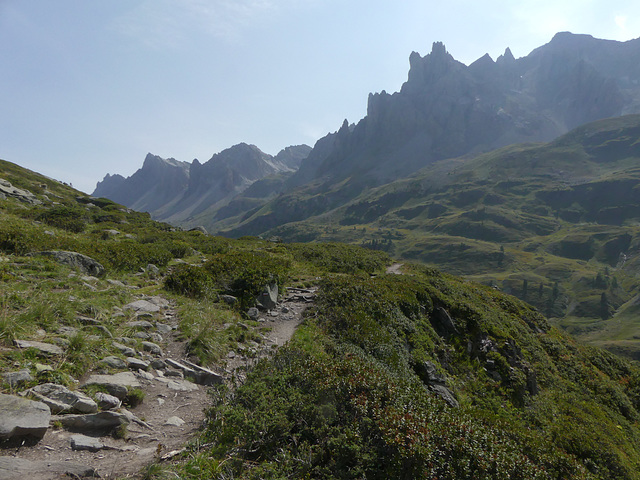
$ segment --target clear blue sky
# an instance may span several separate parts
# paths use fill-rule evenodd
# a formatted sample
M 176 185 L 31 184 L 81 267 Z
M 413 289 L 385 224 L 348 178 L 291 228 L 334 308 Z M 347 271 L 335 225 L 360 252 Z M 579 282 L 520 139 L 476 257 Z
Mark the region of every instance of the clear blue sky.
M 345 118 L 354 123 L 365 115 L 368 92 L 397 91 L 406 79 L 410 51 L 428 54 L 434 41 L 442 41 L 453 56 L 467 65 L 487 52 L 495 59 L 509 46 L 516 57 L 524 56 L 562 30 L 589 34 L 602 39 L 627 40 L 640 37 L 640 3 L 636 0 L 494 0 L 404 1 L 359 0 L 0 0 L 0 157 L 55 178 L 90 193 L 106 173 L 131 174 L 140 167 L 147 152 L 184 161 L 208 160 L 213 154 L 239 142 L 252 143 L 271 155 L 290 144 L 314 144 L 319 137 L 338 129 Z

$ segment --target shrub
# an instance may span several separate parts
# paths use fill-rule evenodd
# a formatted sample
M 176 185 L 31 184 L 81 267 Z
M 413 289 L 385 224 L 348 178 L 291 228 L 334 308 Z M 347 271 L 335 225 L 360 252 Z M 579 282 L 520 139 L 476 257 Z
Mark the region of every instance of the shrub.
M 63 206 L 56 206 L 49 208 L 37 216 L 37 220 L 41 221 L 49 225 L 66 230 L 73 233 L 79 233 L 85 230 L 89 218 L 85 209 L 75 207 Z
M 213 293 L 214 285 L 213 278 L 206 270 L 201 267 L 183 264 L 175 267 L 169 275 L 165 278 L 164 285 L 167 290 L 192 298 L 200 298 L 209 297 Z
M 227 293 L 237 296 L 245 306 L 251 303 L 254 297 L 260 293 L 264 286 L 273 283 L 283 286 L 292 262 L 286 258 L 275 256 L 264 252 L 236 251 L 225 254 L 218 254 L 205 264 L 205 268 L 212 276 L 218 287 Z

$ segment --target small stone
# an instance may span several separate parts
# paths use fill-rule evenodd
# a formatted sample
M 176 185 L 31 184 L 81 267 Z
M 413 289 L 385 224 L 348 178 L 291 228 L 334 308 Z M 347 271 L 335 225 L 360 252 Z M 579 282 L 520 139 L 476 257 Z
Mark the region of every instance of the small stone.
M 127 361 L 127 366 L 129 369 L 136 370 L 141 370 L 145 371 L 148 370 L 149 366 L 149 362 L 139 359 L 135 357 L 129 357 L 125 360 Z
M 289 313 L 290 309 L 288 307 L 284 306 L 283 306 L 281 310 L 283 314 L 284 313 Z
M 156 370 L 164 370 L 168 367 L 165 361 L 161 359 L 154 359 L 150 361 L 150 366 Z
M 117 342 L 113 342 L 112 345 L 124 355 L 128 357 L 135 356 L 137 353 L 133 348 L 129 347 Z
M 255 307 L 251 307 L 247 312 L 247 316 L 252 320 L 257 320 L 257 319 L 259 315 L 259 310 Z
M 107 394 L 103 392 L 97 392 L 95 395 L 98 405 L 102 410 L 109 410 L 119 408 L 121 405 L 121 401 L 116 397 L 112 395 Z
M 143 312 L 154 313 L 160 311 L 160 307 L 153 303 L 146 300 L 137 300 L 139 301 L 132 302 L 128 304 L 123 307 L 124 310 L 133 310 L 137 312 Z
M 163 354 L 162 350 L 160 346 L 154 343 L 146 341 L 142 341 L 143 350 L 144 350 L 149 352 L 155 355 L 161 355 Z
M 235 351 L 231 350 L 233 351 L 229 351 L 227 355 L 228 358 L 232 359 L 236 358 L 237 355 Z
M 164 425 L 174 426 L 179 427 L 185 424 L 186 422 L 180 418 L 176 416 L 171 416 L 173 417 L 170 417 L 165 421 Z
M 145 330 L 149 330 L 153 328 L 153 324 L 147 321 L 143 320 L 139 320 L 137 321 L 133 321 L 125 323 L 125 326 L 132 328 Z
M 106 447 L 96 438 L 78 434 L 71 436 L 70 444 L 72 449 L 77 451 L 81 450 L 85 450 L 95 452 L 100 450 Z
M 34 380 L 30 373 L 29 369 L 24 369 L 19 371 L 14 372 L 10 372 L 2 374 L 3 381 L 8 384 L 12 388 L 19 387 Z
M 156 323 L 156 328 L 159 333 L 165 335 L 170 333 L 173 331 L 173 327 L 170 325 L 165 324 L 161 323 Z

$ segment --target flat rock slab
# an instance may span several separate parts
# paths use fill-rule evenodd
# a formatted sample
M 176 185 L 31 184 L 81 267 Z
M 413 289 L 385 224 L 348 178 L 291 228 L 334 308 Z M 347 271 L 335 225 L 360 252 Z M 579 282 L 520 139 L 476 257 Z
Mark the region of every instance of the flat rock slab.
M 2 374 L 2 378 L 9 386 L 13 388 L 18 387 L 26 383 L 33 381 L 33 378 L 30 373 L 29 369 L 24 369 L 19 371 L 13 372 L 9 372 Z
M 82 386 L 93 385 L 101 385 L 105 387 L 111 395 L 115 396 L 122 400 L 126 397 L 128 388 L 137 388 L 141 387 L 141 384 L 135 375 L 131 372 L 122 372 L 112 375 L 91 375 L 87 380 L 82 383 Z
M 48 429 L 51 416 L 49 407 L 43 403 L 29 400 L 19 397 L 11 395 L 0 394 L 0 439 L 8 439 L 14 437 L 30 436 L 38 438 L 42 438 Z
M 81 413 L 85 414 L 97 412 L 98 406 L 92 399 L 83 393 L 78 391 L 72 391 L 61 385 L 50 383 L 45 383 L 32 388 L 28 391 L 41 401 L 49 406 L 52 412 L 57 413 L 66 412 Z
M 63 349 L 59 346 L 47 343 L 34 341 L 20 340 L 13 340 L 16 346 L 22 349 L 33 348 L 45 354 L 54 355 L 63 355 Z
M 78 431 L 91 431 L 115 428 L 121 425 L 130 423 L 128 419 L 125 415 L 111 411 L 105 411 L 94 414 L 82 415 L 64 415 L 52 416 L 51 420 L 55 422 L 60 422 L 66 429 Z
M 154 313 L 160 311 L 160 307 L 157 305 L 146 300 L 139 300 L 132 302 L 123 306 L 123 310 L 133 310 L 136 312 L 143 312 Z
M 15 457 L 4 456 L 0 456 L 0 480 L 23 480 L 27 478 L 30 480 L 58 480 L 62 476 L 67 476 L 73 478 L 88 478 L 93 477 L 98 478 L 98 475 L 94 468 L 74 462 L 50 461 L 31 461 Z

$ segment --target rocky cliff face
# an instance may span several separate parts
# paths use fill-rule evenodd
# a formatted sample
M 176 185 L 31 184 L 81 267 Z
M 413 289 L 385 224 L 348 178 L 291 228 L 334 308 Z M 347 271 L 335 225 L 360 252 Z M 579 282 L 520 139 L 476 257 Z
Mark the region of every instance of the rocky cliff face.
M 256 181 L 271 175 L 294 172 L 312 148 L 304 145 L 288 147 L 274 157 L 263 152 L 255 146 L 241 143 L 212 156 L 210 160 L 203 164 L 196 159 L 191 164 L 173 159 L 163 159 L 152 154 L 148 154 L 141 169 L 126 179 L 119 175 L 106 175 L 102 182 L 98 183 L 92 195 L 106 197 L 137 210 L 150 212 L 155 219 L 177 223 L 187 223 L 189 219 L 217 206 L 224 204 Z
M 594 39 L 590 36 L 559 33 L 548 44 L 532 52 L 529 56 L 516 60 L 509 49 L 495 61 L 487 54 L 468 66 L 455 60 L 442 43 L 434 43 L 431 52 L 423 57 L 414 51 L 410 56 L 408 80 L 396 94 L 384 92 L 369 95 L 367 116 L 348 132 L 342 128 L 337 134 L 345 137 L 327 152 L 323 140 L 321 156 L 313 151 L 308 160 L 316 159 L 313 166 L 303 165 L 297 175 L 301 184 L 318 175 L 339 178 L 365 173 L 377 184 L 402 177 L 437 160 L 482 152 L 514 143 L 534 141 L 548 141 L 582 124 L 602 118 L 640 112 L 640 68 L 632 59 L 640 59 L 640 39 L 625 43 Z

